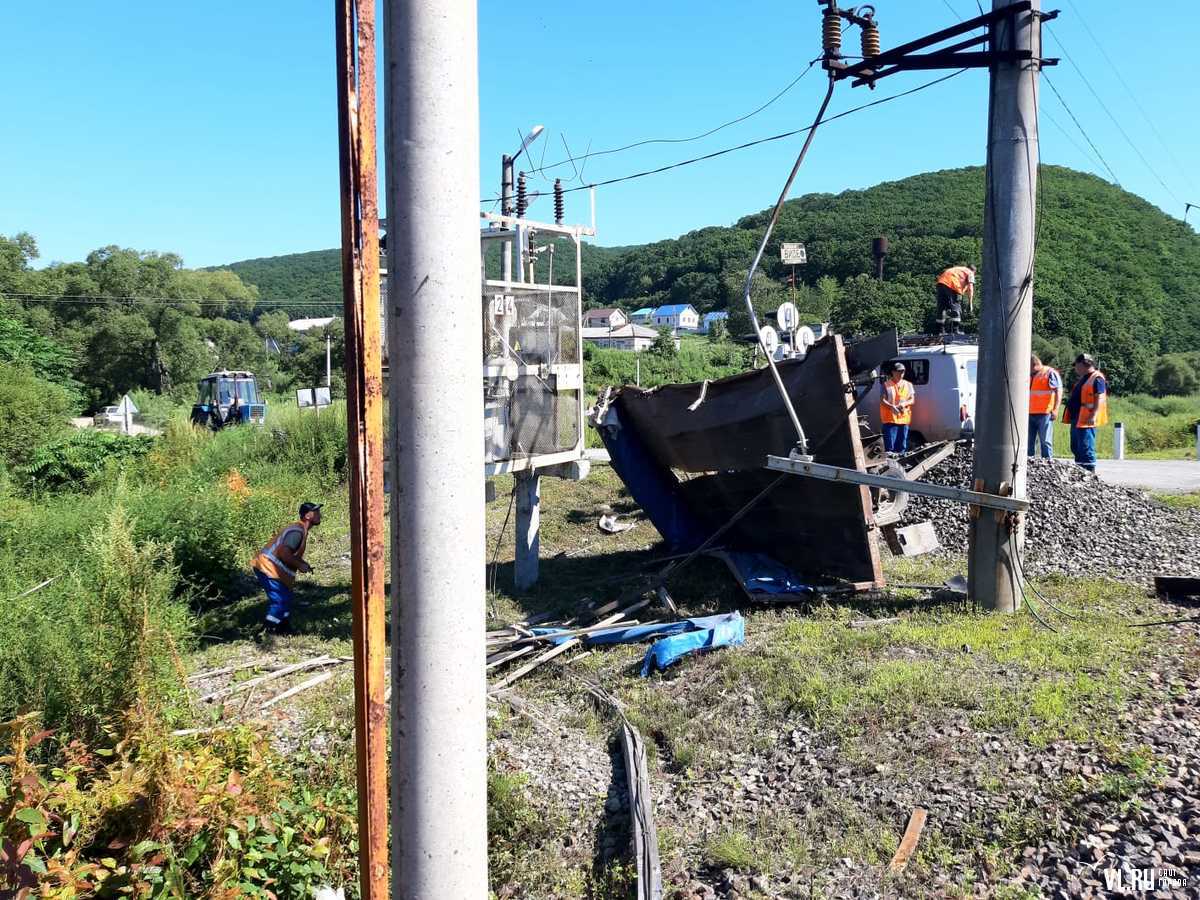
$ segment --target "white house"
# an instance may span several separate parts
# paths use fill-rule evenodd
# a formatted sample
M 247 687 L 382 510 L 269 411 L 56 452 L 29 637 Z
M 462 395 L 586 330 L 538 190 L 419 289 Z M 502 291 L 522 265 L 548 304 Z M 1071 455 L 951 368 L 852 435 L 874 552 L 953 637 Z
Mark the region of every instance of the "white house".
M 583 327 L 581 339 L 596 346 L 638 352 L 648 349 L 652 346 L 658 334 L 655 329 L 634 324 L 628 324 L 615 328 Z
M 658 307 L 653 311 L 652 320 L 654 325 L 660 327 L 665 326 L 677 331 L 693 331 L 698 330 L 700 323 L 699 312 L 690 304 L 672 304 Z
M 602 308 L 589 310 L 583 313 L 582 324 L 584 328 L 619 328 L 629 323 L 628 317 L 620 308 Z
M 650 322 L 655 312 L 654 308 L 645 307 L 647 308 L 641 308 L 632 313 L 629 320 L 632 324 L 644 325 Z
M 716 311 L 707 313 L 703 317 L 702 322 L 701 331 L 706 334 L 710 332 L 713 323 L 719 321 L 723 321 L 727 323 L 729 316 L 728 311 Z

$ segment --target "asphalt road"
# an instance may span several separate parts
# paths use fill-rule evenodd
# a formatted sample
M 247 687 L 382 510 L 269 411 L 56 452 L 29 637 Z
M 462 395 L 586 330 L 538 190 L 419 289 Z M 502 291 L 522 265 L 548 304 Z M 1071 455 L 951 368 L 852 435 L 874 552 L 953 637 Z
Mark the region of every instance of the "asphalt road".
M 1097 460 L 1097 473 L 1103 480 L 1113 483 L 1163 493 L 1179 493 L 1200 492 L 1200 462 L 1189 460 L 1126 460 Z

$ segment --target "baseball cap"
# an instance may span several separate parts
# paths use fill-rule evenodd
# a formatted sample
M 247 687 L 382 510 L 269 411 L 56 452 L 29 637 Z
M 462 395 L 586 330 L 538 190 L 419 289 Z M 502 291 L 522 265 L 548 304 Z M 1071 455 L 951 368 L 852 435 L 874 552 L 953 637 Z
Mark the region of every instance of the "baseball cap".
M 303 502 L 299 508 L 299 517 L 302 518 L 309 512 L 321 509 L 323 504 L 319 504 L 308 502 Z
M 902 362 L 894 362 L 889 368 L 890 372 L 900 371 L 902 372 L 906 371 L 906 368 Z
M 1076 358 L 1074 361 L 1075 364 L 1082 364 L 1091 366 L 1095 365 L 1095 361 L 1089 354 L 1081 353 Z

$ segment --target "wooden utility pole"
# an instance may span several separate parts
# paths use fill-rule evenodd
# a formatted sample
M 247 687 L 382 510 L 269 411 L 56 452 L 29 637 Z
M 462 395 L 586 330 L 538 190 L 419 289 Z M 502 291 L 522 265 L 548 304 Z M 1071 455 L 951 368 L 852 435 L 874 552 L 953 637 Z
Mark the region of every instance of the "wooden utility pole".
M 1040 0 L 1033 0 L 1030 8 L 994 23 L 992 31 L 988 135 L 982 275 L 984 301 L 981 305 L 974 464 L 974 489 L 1024 498 L 1026 494 L 1026 457 L 1036 224 L 1036 192 L 1039 156 L 1037 102 L 1040 61 Z M 1019 609 L 1023 599 L 1023 575 L 1020 561 L 1024 532 L 1023 514 L 973 510 L 969 526 L 968 580 L 970 597 L 984 609 L 1012 613 Z M 1011 0 L 993 0 L 994 12 L 1016 4 Z

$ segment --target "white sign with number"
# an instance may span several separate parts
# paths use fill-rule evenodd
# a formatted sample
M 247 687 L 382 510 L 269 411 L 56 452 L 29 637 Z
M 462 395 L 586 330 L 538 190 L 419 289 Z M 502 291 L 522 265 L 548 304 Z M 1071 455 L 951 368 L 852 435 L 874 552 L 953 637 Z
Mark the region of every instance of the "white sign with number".
M 780 252 L 782 262 L 786 264 L 806 264 L 806 249 L 804 244 L 799 242 L 786 242 L 781 243 Z

